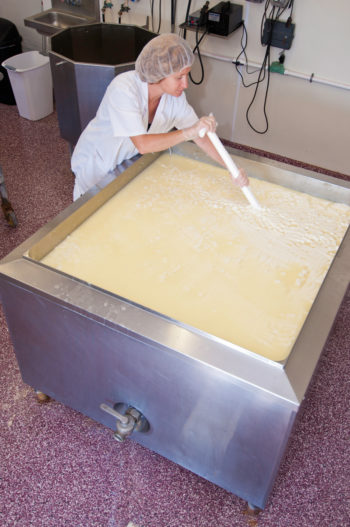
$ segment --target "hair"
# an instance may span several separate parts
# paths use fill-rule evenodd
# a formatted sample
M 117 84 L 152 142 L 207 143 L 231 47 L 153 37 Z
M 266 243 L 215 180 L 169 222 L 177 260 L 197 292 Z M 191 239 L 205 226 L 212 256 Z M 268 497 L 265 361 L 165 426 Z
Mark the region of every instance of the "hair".
M 177 73 L 187 67 L 191 67 L 194 61 L 194 56 L 192 50 L 184 39 L 173 33 L 159 35 L 154 38 L 143 48 L 136 61 L 135 66 L 136 71 L 143 82 L 152 83 L 156 83 L 174 73 Z

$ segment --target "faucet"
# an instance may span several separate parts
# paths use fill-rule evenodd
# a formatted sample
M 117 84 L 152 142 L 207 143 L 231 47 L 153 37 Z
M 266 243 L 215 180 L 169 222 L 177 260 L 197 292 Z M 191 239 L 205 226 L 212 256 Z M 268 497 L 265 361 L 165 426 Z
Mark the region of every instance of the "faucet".
M 147 432 L 149 429 L 149 424 L 147 420 L 140 411 L 133 407 L 128 406 L 124 414 L 120 413 L 116 408 L 119 408 L 124 405 L 120 403 L 113 406 L 113 408 L 103 403 L 99 406 L 102 410 L 108 413 L 117 419 L 116 427 L 116 431 L 114 433 L 114 437 L 118 442 L 122 442 L 128 437 L 135 431 L 140 432 Z
M 104 1 L 104 3 L 102 9 L 101 8 L 102 14 L 102 21 L 105 22 L 105 13 L 106 9 L 111 9 L 113 7 L 113 3 L 109 1 L 105 0 Z
M 125 1 L 121 3 L 120 9 L 118 13 L 118 19 L 119 25 L 121 22 L 121 18 L 123 14 L 123 13 L 127 13 L 130 11 L 130 7 L 128 5 L 128 0 Z

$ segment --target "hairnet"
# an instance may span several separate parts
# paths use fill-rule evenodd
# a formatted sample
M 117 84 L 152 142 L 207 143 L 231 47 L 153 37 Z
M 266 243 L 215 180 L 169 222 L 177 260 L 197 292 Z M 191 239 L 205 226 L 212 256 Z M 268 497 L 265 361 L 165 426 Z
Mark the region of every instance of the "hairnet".
M 193 52 L 185 40 L 179 36 L 173 33 L 159 35 L 154 38 L 143 48 L 136 61 L 135 66 L 136 71 L 142 81 L 150 83 L 155 83 L 172 74 L 178 72 L 187 67 L 191 67 L 194 60 Z

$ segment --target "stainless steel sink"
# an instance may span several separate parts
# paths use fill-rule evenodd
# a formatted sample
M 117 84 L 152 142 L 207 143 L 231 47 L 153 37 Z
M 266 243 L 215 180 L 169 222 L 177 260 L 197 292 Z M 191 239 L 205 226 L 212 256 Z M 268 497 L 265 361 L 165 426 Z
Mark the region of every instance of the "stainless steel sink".
M 68 27 L 87 23 L 88 19 L 76 16 L 61 12 L 54 11 L 50 11 L 45 14 L 41 14 L 36 17 L 36 22 L 43 23 L 55 26 L 59 28 L 65 29 Z
M 96 21 L 93 17 L 83 17 L 74 15 L 65 11 L 51 10 L 47 10 L 24 19 L 24 24 L 37 30 L 40 34 L 48 36 L 56 34 L 57 32 L 67 28 L 79 25 L 83 25 L 92 23 Z

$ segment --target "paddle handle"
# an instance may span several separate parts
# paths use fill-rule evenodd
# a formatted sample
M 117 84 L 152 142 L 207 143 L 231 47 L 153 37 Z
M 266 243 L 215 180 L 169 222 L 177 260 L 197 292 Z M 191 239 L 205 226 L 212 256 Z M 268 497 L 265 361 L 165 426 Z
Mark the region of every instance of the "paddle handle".
M 210 140 L 221 157 L 233 178 L 237 178 L 239 175 L 239 170 L 231 157 L 220 140 L 216 133 L 212 132 L 207 132 L 204 128 L 199 132 L 199 136 L 203 138 L 206 132 Z M 252 206 L 256 208 L 260 208 L 260 205 L 256 199 L 252 192 L 248 186 L 243 186 L 241 189 L 247 199 Z

